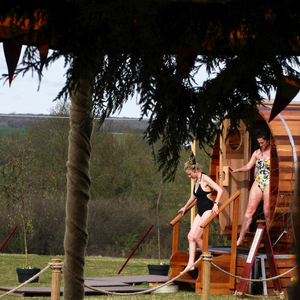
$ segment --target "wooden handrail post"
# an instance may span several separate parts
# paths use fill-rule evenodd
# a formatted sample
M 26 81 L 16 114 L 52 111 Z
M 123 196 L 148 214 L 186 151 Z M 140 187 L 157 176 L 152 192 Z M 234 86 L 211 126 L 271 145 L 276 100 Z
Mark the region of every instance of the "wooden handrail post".
M 50 264 L 52 271 L 52 281 L 51 296 L 51 300 L 59 300 L 60 298 L 60 288 L 61 276 L 63 264 L 61 259 L 52 259 Z
M 239 196 L 234 200 L 233 207 L 233 215 L 232 226 L 231 245 L 231 253 L 230 268 L 230 272 L 231 274 L 235 274 L 236 268 L 237 247 L 236 242 L 237 242 L 238 230 L 238 226 L 239 206 Z M 235 281 L 236 281 L 234 277 L 230 277 L 230 288 L 234 290 L 235 285 Z
M 210 253 L 208 251 L 209 233 L 209 226 L 207 226 L 203 228 L 203 238 L 202 249 L 201 249 L 203 254 L 202 255 L 206 253 Z M 204 280 L 205 273 L 202 271 L 203 272 L 199 272 L 197 280 L 201 285 L 202 283 L 202 288 L 203 290 L 203 285 L 205 278 Z M 203 270 L 203 259 L 199 261 L 198 266 L 198 270 L 199 270 Z M 208 297 L 207 299 L 209 299 Z
M 179 233 L 179 222 L 177 222 L 173 227 L 173 235 L 172 250 L 172 254 L 173 254 L 178 251 L 178 247 Z
M 203 252 L 203 254 L 201 255 L 203 263 L 203 287 L 202 300 L 209 300 L 210 298 L 210 289 L 211 271 L 211 265 L 212 257 L 211 252 Z

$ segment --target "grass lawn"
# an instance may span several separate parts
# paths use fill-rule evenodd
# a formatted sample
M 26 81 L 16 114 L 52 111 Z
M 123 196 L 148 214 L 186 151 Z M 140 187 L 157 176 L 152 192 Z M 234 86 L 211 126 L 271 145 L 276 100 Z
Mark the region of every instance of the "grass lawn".
M 139 259 L 131 258 L 122 271 L 120 275 L 117 274 L 125 262 L 127 258 L 94 257 L 86 257 L 85 272 L 85 277 L 98 277 L 119 276 L 142 275 L 148 274 L 147 264 L 158 262 L 154 259 Z M 12 286 L 14 287 L 19 285 L 15 268 L 25 263 L 24 255 L 16 254 L 0 254 L 0 286 Z M 167 300 L 198 299 L 202 299 L 202 296 L 189 291 L 180 291 L 177 293 L 146 294 L 131 296 L 111 296 L 107 295 L 93 296 L 86 296 L 85 299 L 92 300 L 111 300 L 116 299 L 121 300 L 125 299 L 158 300 L 162 299 Z M 29 255 L 29 264 L 44 269 L 53 258 L 59 258 L 63 260 L 63 257 Z M 28 286 L 51 287 L 51 270 L 49 269 L 41 275 L 39 279 L 39 283 L 29 284 Z M 240 299 L 231 295 L 211 295 L 211 300 L 221 300 Z M 243 299 L 266 299 L 276 299 L 273 297 L 266 298 L 262 296 L 261 297 L 245 295 Z M 11 296 L 7 296 L 2 299 L 15 300 L 25 300 L 21 297 Z M 34 300 L 47 300 L 51 297 L 35 297 Z M 168 263 L 168 260 L 163 260 L 162 263 Z M 143 283 L 142 287 L 147 287 L 149 286 Z M 63 286 L 63 277 L 61 283 Z

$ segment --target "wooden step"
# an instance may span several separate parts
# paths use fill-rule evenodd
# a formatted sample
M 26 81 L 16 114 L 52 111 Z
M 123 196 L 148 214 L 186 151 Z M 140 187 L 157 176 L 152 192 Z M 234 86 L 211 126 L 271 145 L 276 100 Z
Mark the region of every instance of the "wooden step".
M 189 279 L 179 278 L 178 281 L 191 284 L 191 285 L 195 285 L 196 283 L 196 279 Z
M 231 279 L 231 277 L 222 272 L 215 268 L 211 268 L 211 272 L 210 291 L 213 294 L 233 294 L 235 289 L 236 281 Z M 199 273 L 202 267 L 202 262 L 200 262 L 196 269 L 188 272 L 184 274 L 176 280 L 176 284 L 182 287 L 184 285 L 194 288 L 197 294 L 202 294 L 202 279 Z M 170 259 L 171 272 L 169 276 L 170 279 L 177 277 L 184 269 L 186 267 L 188 260 L 190 254 L 178 251 L 174 253 Z M 218 253 L 216 256 L 212 256 L 213 263 L 222 269 L 228 272 L 231 272 L 231 257 L 230 253 L 226 252 L 223 254 Z M 245 264 L 246 258 L 238 258 L 237 261 L 236 269 L 243 269 Z M 233 273 L 236 271 L 232 271 Z
M 265 220 L 263 219 L 261 220 L 256 220 L 257 227 L 259 225 L 265 225 Z

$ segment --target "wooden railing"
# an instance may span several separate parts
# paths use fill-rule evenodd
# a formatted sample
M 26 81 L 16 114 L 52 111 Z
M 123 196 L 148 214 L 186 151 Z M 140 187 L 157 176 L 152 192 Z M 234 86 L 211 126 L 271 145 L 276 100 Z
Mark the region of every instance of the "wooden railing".
M 239 199 L 240 191 L 237 191 L 234 195 L 227 200 L 219 209 L 219 214 L 228 206 L 234 201 L 233 215 L 232 226 L 232 238 L 233 240 L 235 235 L 235 240 L 237 240 L 238 218 Z M 178 251 L 178 247 L 179 227 L 179 221 L 183 216 L 180 212 L 170 223 L 173 227 L 173 235 L 172 254 Z M 208 226 L 213 220 L 217 215 L 212 214 L 206 221 L 201 224 L 201 227 L 204 228 L 203 239 L 203 247 L 202 252 L 207 251 L 208 246 L 209 226 Z M 193 207 L 196 205 L 196 200 L 186 209 L 186 213 L 187 212 Z
M 233 213 L 232 218 L 232 227 L 231 240 L 234 241 L 235 248 L 236 250 L 236 246 L 238 227 L 239 206 L 239 199 L 240 191 L 237 191 L 234 195 L 227 200 L 219 209 L 219 214 L 221 214 L 223 210 L 233 202 L 234 202 Z M 213 214 L 203 222 L 200 226 L 204 229 L 203 236 L 203 247 L 202 251 L 208 251 L 208 246 L 209 228 L 208 224 L 209 225 L 217 215 Z
M 172 254 L 173 254 L 178 251 L 178 247 L 179 229 L 179 222 L 180 220 L 184 215 L 181 213 L 173 219 L 170 223 L 173 227 L 173 235 L 172 250 Z M 191 210 L 191 208 L 195 206 L 197 202 L 196 199 L 194 202 L 187 207 L 185 214 L 189 211 Z

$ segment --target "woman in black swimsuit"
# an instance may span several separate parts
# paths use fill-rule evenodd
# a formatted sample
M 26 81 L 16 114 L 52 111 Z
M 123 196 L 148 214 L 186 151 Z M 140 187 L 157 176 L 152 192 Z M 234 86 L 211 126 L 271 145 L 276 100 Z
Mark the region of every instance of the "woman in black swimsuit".
M 200 171 L 199 165 L 195 162 L 195 158 L 192 154 L 189 161 L 185 163 L 184 169 L 188 176 L 192 179 L 194 179 L 194 188 L 193 195 L 190 197 L 185 206 L 180 209 L 179 213 L 185 214 L 186 208 L 196 200 L 197 200 L 198 213 L 195 218 L 191 227 L 190 231 L 188 235 L 189 247 L 189 260 L 186 268 L 188 268 L 194 264 L 195 260 L 196 251 L 197 243 L 201 250 L 202 249 L 203 239 L 203 229 L 199 226 L 212 214 L 219 214 L 218 205 L 220 200 L 223 192 L 222 188 L 217 184 L 208 176 Z M 213 189 L 217 191 L 217 196 L 214 203 L 212 197 L 212 191 Z M 194 270 L 193 266 L 190 270 Z

